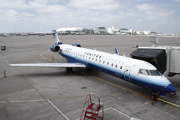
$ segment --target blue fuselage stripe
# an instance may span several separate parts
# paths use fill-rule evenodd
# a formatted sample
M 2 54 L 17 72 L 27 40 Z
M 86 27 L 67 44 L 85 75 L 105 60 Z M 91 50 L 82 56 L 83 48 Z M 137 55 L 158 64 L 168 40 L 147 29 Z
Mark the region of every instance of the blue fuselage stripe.
M 66 60 L 70 63 L 81 63 L 85 65 L 87 66 L 85 67 L 92 69 L 96 69 L 102 71 L 106 73 L 114 76 L 129 82 L 131 82 L 137 85 L 142 86 L 143 86 L 152 90 L 153 90 L 161 92 L 165 92 L 165 89 L 161 87 L 163 86 L 147 83 L 149 82 L 145 82 L 145 80 L 140 79 L 132 77 L 129 80 L 125 79 L 129 76 L 125 76 L 124 71 L 122 72 L 123 71 L 116 72 L 118 71 L 114 71 L 110 69 L 109 69 L 104 66 L 96 64 L 88 63 L 88 62 L 77 59 L 74 57 L 70 56 L 66 54 L 64 54 L 60 52 L 59 54 L 66 58 Z

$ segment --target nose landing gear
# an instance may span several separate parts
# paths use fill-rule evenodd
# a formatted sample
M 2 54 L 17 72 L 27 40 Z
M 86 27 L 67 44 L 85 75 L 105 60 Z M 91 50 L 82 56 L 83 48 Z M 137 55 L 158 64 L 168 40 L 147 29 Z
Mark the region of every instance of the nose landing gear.
M 152 91 L 150 94 L 150 99 L 155 101 L 152 102 L 152 105 L 156 104 L 157 101 L 159 97 L 160 93 L 156 91 Z

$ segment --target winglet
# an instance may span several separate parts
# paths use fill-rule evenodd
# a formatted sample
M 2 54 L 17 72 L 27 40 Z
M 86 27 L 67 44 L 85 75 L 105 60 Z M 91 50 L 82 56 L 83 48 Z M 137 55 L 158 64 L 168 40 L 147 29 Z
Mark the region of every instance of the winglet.
M 119 54 L 118 50 L 117 49 L 116 47 L 115 49 L 115 54 Z
M 59 39 L 57 34 L 56 30 L 52 30 L 52 32 L 55 44 L 62 44 Z

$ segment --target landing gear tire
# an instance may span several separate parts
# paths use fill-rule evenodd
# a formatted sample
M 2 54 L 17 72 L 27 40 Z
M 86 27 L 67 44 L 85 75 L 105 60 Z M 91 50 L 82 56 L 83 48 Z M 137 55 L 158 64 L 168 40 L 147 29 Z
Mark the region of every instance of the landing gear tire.
M 152 105 L 155 105 L 157 101 L 157 98 L 159 98 L 159 92 L 153 91 L 150 93 L 150 99 L 155 101 L 152 102 Z
M 66 72 L 68 73 L 72 73 L 73 72 L 73 68 L 66 68 Z

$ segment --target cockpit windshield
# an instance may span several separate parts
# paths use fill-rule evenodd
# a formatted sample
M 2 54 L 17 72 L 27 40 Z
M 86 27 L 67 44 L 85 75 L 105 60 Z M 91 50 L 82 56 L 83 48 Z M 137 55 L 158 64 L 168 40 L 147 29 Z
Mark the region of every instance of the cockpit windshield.
M 140 69 L 139 72 L 141 74 L 155 76 L 161 76 L 161 74 L 156 70 L 152 70 Z

